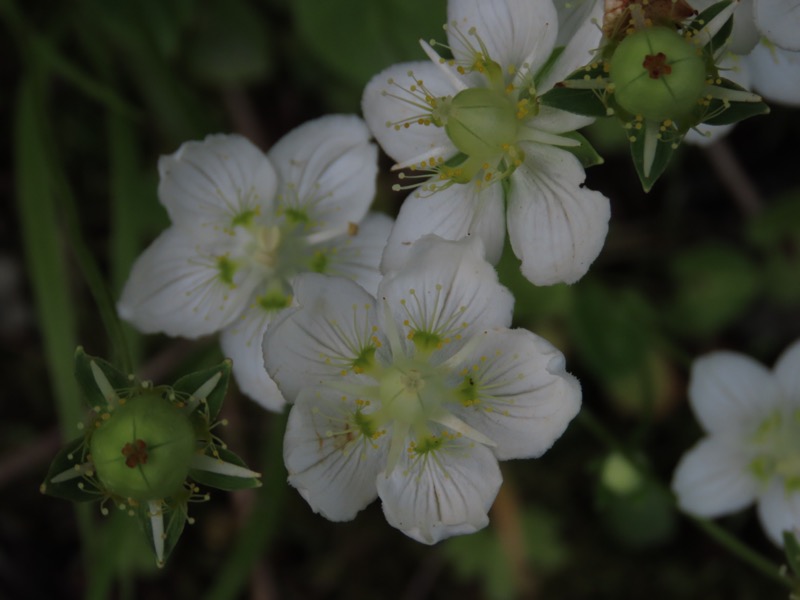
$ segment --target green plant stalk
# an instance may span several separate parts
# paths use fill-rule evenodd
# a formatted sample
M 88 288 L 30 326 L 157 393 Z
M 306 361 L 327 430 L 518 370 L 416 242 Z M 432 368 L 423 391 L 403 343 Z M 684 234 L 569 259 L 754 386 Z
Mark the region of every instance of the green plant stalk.
M 693 520 L 698 527 L 732 554 L 772 580 L 790 590 L 796 590 L 798 583 L 785 573 L 772 561 L 754 550 L 739 540 L 717 524 L 702 518 L 686 515 Z M 665 485 L 658 479 L 647 464 L 625 447 L 609 429 L 604 425 L 584 406 L 576 419 L 597 439 L 611 450 L 621 453 L 642 475 L 666 489 Z M 670 491 L 670 496 L 674 501 L 674 496 Z
M 732 554 L 736 556 L 767 577 L 791 590 L 795 590 L 796 586 L 791 577 L 783 573 L 781 569 L 770 560 L 753 550 L 723 528 L 711 521 L 703 518 L 687 515 L 695 524 L 699 528 L 725 548 Z

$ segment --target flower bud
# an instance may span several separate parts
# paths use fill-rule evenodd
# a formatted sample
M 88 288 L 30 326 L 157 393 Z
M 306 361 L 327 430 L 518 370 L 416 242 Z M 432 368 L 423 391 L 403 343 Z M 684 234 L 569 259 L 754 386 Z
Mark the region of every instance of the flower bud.
M 669 27 L 649 27 L 630 34 L 618 45 L 610 61 L 610 79 L 614 86 L 614 97 L 619 105 L 630 113 L 659 121 L 668 120 L 680 120 L 696 108 L 706 86 L 706 70 L 701 48 Z
M 100 481 L 112 493 L 142 502 L 170 496 L 179 490 L 188 476 L 190 462 L 195 450 L 196 438 L 192 424 L 186 412 L 156 391 L 128 398 L 126 402 L 109 413 L 109 417 L 93 432 L 90 442 L 90 454 Z

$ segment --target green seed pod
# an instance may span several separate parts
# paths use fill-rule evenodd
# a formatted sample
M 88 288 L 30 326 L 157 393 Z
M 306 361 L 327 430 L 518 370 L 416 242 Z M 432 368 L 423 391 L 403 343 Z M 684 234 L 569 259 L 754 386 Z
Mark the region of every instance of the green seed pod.
M 151 392 L 129 398 L 110 413 L 110 417 L 90 436 L 90 454 L 100 481 L 111 493 L 142 502 L 167 497 L 179 491 L 188 475 L 190 462 L 196 448 L 196 438 L 192 424 L 186 413 L 159 393 Z
M 655 120 L 679 120 L 696 108 L 706 86 L 705 64 L 700 47 L 668 27 L 650 27 L 630 34 L 619 44 L 610 60 L 610 79 L 614 86 L 614 97 L 619 105 L 632 114 Z

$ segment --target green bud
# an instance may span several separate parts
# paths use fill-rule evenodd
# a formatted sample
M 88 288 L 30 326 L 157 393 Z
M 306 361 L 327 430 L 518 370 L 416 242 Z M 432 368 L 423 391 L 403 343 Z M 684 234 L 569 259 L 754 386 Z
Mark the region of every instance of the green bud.
M 191 459 L 196 449 L 196 438 L 192 424 L 187 413 L 156 391 L 129 398 L 120 406 L 108 414 L 110 415 L 90 437 L 90 454 L 101 483 L 112 493 L 142 502 L 167 497 L 178 492 L 188 476 Z
M 701 48 L 672 29 L 665 27 L 651 27 L 630 34 L 618 45 L 610 61 L 610 79 L 614 86 L 614 97 L 619 105 L 632 114 L 655 120 L 680 120 L 696 108 L 706 86 L 706 70 Z

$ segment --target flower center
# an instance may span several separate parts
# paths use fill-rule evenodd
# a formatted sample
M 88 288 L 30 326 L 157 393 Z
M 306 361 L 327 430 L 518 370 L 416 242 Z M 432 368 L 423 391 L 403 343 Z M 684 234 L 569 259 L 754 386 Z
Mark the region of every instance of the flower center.
M 610 79 L 614 86 L 614 98 L 621 107 L 632 114 L 655 120 L 680 120 L 699 107 L 699 102 L 706 86 L 706 69 L 700 48 L 673 29 L 666 27 L 648 27 L 628 35 L 617 47 L 610 61 Z
M 495 163 L 503 156 L 503 148 L 516 142 L 518 123 L 516 116 L 517 108 L 507 95 L 488 88 L 470 88 L 460 92 L 450 100 L 440 110 L 446 133 L 455 146 L 468 157 L 477 161 Z
M 781 478 L 788 493 L 800 491 L 800 408 L 787 415 L 781 412 L 776 411 L 759 424 L 751 441 L 755 451 L 755 457 L 750 464 L 751 471 L 761 482 L 766 482 L 775 477 Z

